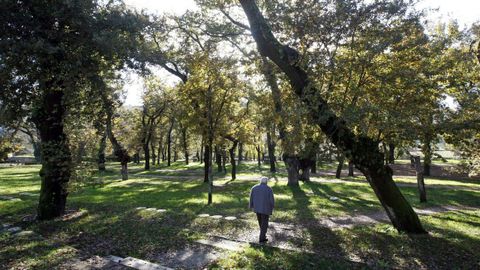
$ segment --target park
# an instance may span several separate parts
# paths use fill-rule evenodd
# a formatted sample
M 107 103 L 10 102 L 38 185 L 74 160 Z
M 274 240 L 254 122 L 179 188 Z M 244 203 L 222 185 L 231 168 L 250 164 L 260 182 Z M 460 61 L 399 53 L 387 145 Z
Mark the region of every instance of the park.
M 435 18 L 436 11 L 409 1 L 319 0 L 293 1 L 227 0 L 183 0 L 173 3 L 126 0 L 102 1 L 98 0 L 6 1 L 0 7 L 0 261 L 0 269 L 129 269 L 148 270 L 187 269 L 480 269 L 480 17 L 465 22 L 470 7 L 459 1 L 464 18 Z M 258 203 L 268 204 L 269 211 L 259 210 Z M 253 192 L 261 189 L 271 195 Z

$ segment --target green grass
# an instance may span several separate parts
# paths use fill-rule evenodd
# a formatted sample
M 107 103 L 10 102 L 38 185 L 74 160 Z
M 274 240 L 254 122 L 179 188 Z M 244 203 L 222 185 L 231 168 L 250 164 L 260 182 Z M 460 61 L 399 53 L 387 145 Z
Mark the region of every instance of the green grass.
M 202 167 L 196 162 L 187 167 L 178 161 L 162 176 L 164 165 L 153 167 L 151 171 L 144 172 L 141 165 L 130 165 L 130 180 L 120 181 L 118 164 L 109 164 L 107 172 L 94 176 L 103 183 L 95 186 L 89 185 L 74 189 L 69 196 L 67 209 L 84 213 L 68 219 L 43 222 L 21 221 L 24 217 L 35 213 L 38 197 L 22 196 L 20 192 L 38 193 L 40 185 L 38 174 L 39 165 L 32 165 L 0 168 L 0 195 L 20 197 L 22 201 L 0 201 L 0 223 L 9 222 L 42 235 L 48 240 L 30 239 L 19 239 L 0 233 L 0 261 L 9 268 L 24 266 L 28 268 L 49 269 L 72 257 L 71 246 L 89 254 L 129 256 L 152 260 L 158 252 L 179 249 L 194 240 L 212 234 L 236 235 L 256 227 L 254 215 L 247 209 L 249 190 L 255 182 L 238 180 L 230 181 L 221 174 L 217 174 L 216 184 L 225 184 L 214 189 L 214 204 L 207 207 L 207 185 L 203 184 Z M 474 250 L 480 250 L 480 211 L 463 211 L 456 213 L 445 213 L 421 219 L 431 234 L 427 236 L 411 236 L 399 234 L 389 225 L 363 226 L 350 229 L 332 230 L 316 226 L 313 220 L 327 217 L 370 212 L 382 209 L 368 184 L 359 177 L 351 179 L 358 182 L 330 183 L 317 182 L 301 183 L 299 188 L 288 187 L 284 181 L 269 181 L 276 196 L 276 209 L 271 219 L 278 222 L 302 224 L 307 228 L 302 242 L 304 246 L 316 251 L 316 255 L 253 246 L 243 252 L 235 253 L 210 267 L 214 268 L 277 269 L 334 269 L 398 267 L 409 268 L 433 267 L 438 262 L 439 268 L 450 268 L 458 265 L 460 269 L 473 266 Z M 429 203 L 419 204 L 416 187 L 401 187 L 402 192 L 412 205 L 419 208 L 437 205 L 459 205 L 480 207 L 480 190 L 427 189 Z M 239 173 L 256 177 L 269 171 L 265 165 L 260 169 L 253 163 L 241 164 Z M 197 218 L 198 213 L 232 215 L 243 219 L 231 222 Z M 478 187 L 475 182 L 467 183 L 454 180 L 428 179 L 426 183 L 454 185 L 464 184 L 468 187 Z M 134 210 L 139 206 L 168 209 L 168 213 L 154 213 Z M 451 253 L 452 265 L 447 262 L 447 251 Z M 329 196 L 339 197 L 340 201 L 330 201 Z M 194 177 L 184 178 L 186 169 Z M 359 257 L 361 263 L 351 260 Z

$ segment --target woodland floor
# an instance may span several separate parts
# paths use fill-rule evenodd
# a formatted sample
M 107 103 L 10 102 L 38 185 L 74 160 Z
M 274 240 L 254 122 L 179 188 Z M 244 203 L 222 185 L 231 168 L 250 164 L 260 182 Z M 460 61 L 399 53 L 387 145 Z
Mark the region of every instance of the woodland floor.
M 404 195 L 420 215 L 421 221 L 430 233 L 426 235 L 413 235 L 399 234 L 389 223 L 368 183 L 360 176 L 335 179 L 333 174 L 334 164 L 327 164 L 320 168 L 318 174 L 312 175 L 312 182 L 300 184 L 298 188 L 287 187 L 285 178 L 286 174 L 280 163 L 280 173 L 271 175 L 266 164 L 259 168 L 254 162 L 240 165 L 237 180 L 231 181 L 228 174 L 216 173 L 213 204 L 207 207 L 207 185 L 203 183 L 202 168 L 197 162 L 187 166 L 178 161 L 168 168 L 163 164 L 145 172 L 139 164 L 130 166 L 130 180 L 120 181 L 118 164 L 109 164 L 107 172 L 73 183 L 67 206 L 69 212 L 64 217 L 48 222 L 33 221 L 39 188 L 38 165 L 29 165 L 0 168 L 0 226 L 8 223 L 8 227 L 0 228 L 0 269 L 128 269 L 124 265 L 106 260 L 106 256 L 132 257 L 171 268 L 200 269 L 207 267 L 213 269 L 387 269 L 391 268 L 412 269 L 480 269 L 480 180 L 451 173 L 448 164 L 437 164 L 432 171 L 432 177 L 426 179 L 428 202 L 420 205 L 414 178 L 407 164 L 394 165 L 395 179 Z M 258 232 L 255 216 L 247 209 L 249 190 L 260 175 L 271 176 L 270 184 L 275 192 L 276 205 L 268 235 L 271 241 L 263 246 L 255 244 Z M 8 228 L 21 228 L 21 232 L 9 232 Z

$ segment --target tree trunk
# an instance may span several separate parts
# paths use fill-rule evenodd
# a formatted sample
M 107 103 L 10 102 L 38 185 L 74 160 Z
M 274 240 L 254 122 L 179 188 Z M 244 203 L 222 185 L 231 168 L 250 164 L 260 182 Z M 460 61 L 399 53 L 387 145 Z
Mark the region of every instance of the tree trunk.
M 43 95 L 41 103 L 33 118 L 35 125 L 39 132 L 40 137 L 42 160 L 42 167 L 40 171 L 41 183 L 40 197 L 37 212 L 39 220 L 50 220 L 56 217 L 62 216 L 64 214 L 68 193 L 67 186 L 71 176 L 72 158 L 68 143 L 67 137 L 64 131 L 64 124 L 65 110 L 63 101 L 64 91 L 49 90 Z
M 424 176 L 430 176 L 431 170 L 431 163 L 433 154 L 432 147 L 431 148 L 432 141 L 431 137 L 427 135 L 424 144 L 423 142 L 422 150 L 424 157 Z
M 288 183 L 286 183 L 290 186 L 299 186 L 298 180 L 299 178 L 299 162 L 297 157 L 295 156 L 287 156 L 285 153 L 283 156 L 283 160 L 285 164 L 288 174 Z
M 255 149 L 256 147 L 257 155 L 257 159 L 258 167 L 261 167 L 261 150 L 260 146 L 256 146 Z
M 395 164 L 395 145 L 392 143 L 390 143 L 389 146 L 389 164 Z
M 168 131 L 167 138 L 167 166 L 171 166 L 171 151 L 172 137 L 172 133 L 174 124 L 174 120 L 171 120 L 171 123 Z
M 311 166 L 312 162 L 310 158 L 306 157 L 308 158 L 302 158 L 298 160 L 299 162 L 299 171 L 301 171 L 301 173 L 298 178 L 298 179 L 302 181 L 309 182 L 310 180 L 310 176 Z
M 208 191 L 208 200 L 207 204 L 209 205 L 212 204 L 213 198 L 213 172 L 212 168 L 213 166 L 212 162 L 213 158 L 212 153 L 213 152 L 212 149 L 213 140 L 211 137 L 208 142 L 208 149 L 207 153 L 208 157 L 208 161 L 205 161 L 208 167 L 206 173 L 207 171 Z
M 113 106 L 113 102 L 109 100 L 105 94 L 103 94 L 102 97 L 106 114 L 106 132 L 114 150 L 114 153 L 118 161 L 120 161 L 122 169 L 121 170 L 122 180 L 128 180 L 128 162 L 130 161 L 130 157 L 127 150 L 119 143 L 113 133 L 112 128 Z
M 107 136 L 106 131 L 104 131 L 100 140 L 98 152 L 97 158 L 98 156 L 97 162 L 99 171 L 104 171 L 106 170 L 105 163 L 105 158 L 106 140 Z
M 203 163 L 204 161 L 204 140 L 202 135 L 200 150 L 200 163 Z
M 231 165 L 231 172 L 232 180 L 235 180 L 236 178 L 236 167 L 235 154 L 235 150 L 237 146 L 238 142 L 236 139 L 233 143 L 231 148 L 229 148 L 230 161 Z
M 152 140 L 150 143 L 151 149 L 151 154 L 152 152 L 151 159 L 151 163 L 154 167 L 156 161 L 156 157 L 155 144 Z
M 243 160 L 243 143 L 241 142 L 239 143 L 238 152 L 238 164 L 240 165 Z
M 185 164 L 188 165 L 189 163 L 189 153 L 188 144 L 187 129 L 185 128 L 183 128 L 182 131 L 183 147 L 185 159 Z
M 420 157 L 421 156 L 411 156 L 411 163 L 412 167 L 414 167 L 416 172 L 418 191 L 419 189 L 419 194 L 420 202 L 427 202 L 426 191 L 425 185 L 424 182 L 424 172 L 421 164 Z
M 147 141 L 145 141 L 143 145 L 144 155 L 145 162 L 144 167 L 145 170 L 150 170 L 150 157 L 149 142 Z
M 204 147 L 204 182 L 207 183 L 209 182 L 209 169 L 211 163 L 209 162 L 210 154 L 210 148 L 208 144 L 207 143 Z
M 160 165 L 161 161 L 162 151 L 162 137 L 160 137 L 158 144 L 157 160 L 157 164 Z
M 227 156 L 226 151 L 224 147 L 222 147 L 221 152 L 222 161 L 222 165 L 223 173 L 226 174 L 227 172 L 226 166 Z
M 336 171 L 336 173 L 335 177 L 338 179 L 342 178 L 341 177 L 341 173 L 343 168 L 344 162 L 344 157 L 343 155 L 339 155 L 337 158 L 338 163 Z
M 222 172 L 222 159 L 220 151 L 220 149 L 217 145 L 214 147 L 215 151 L 215 158 L 217 166 L 217 172 Z
M 348 164 L 348 176 L 350 177 L 354 177 L 354 163 L 351 161 L 349 161 Z
M 326 101 L 320 96 L 320 92 L 303 69 L 299 65 L 300 56 L 297 51 L 287 46 L 280 44 L 274 36 L 254 0 L 239 0 L 249 20 L 252 35 L 257 44 L 260 54 L 270 58 L 283 71 L 290 81 L 292 88 L 309 113 L 312 121 L 318 125 L 335 146 L 345 153 L 348 159 L 352 160 L 358 169 L 364 174 L 385 210 L 395 228 L 399 231 L 410 233 L 426 233 L 417 215 L 396 185 L 392 178 L 392 170 L 383 164 L 383 154 L 379 151 L 377 142 L 368 137 L 354 134 L 346 125 L 345 121 L 337 116 L 329 107 Z
M 270 168 L 270 172 L 276 173 L 275 154 L 275 144 L 272 139 L 271 136 L 270 132 L 267 132 L 267 144 L 269 160 Z

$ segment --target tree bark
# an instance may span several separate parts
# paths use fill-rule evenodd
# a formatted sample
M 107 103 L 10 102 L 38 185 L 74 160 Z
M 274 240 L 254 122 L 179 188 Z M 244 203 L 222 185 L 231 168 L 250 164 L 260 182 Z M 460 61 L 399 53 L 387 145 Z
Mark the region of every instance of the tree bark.
M 106 131 L 104 131 L 101 136 L 99 146 L 97 158 L 98 170 L 100 171 L 104 171 L 106 170 L 105 163 L 105 158 L 106 140 L 107 136 Z
M 167 166 L 171 166 L 171 151 L 172 137 L 172 133 L 174 124 L 174 120 L 172 119 L 170 124 L 167 136 Z
M 130 161 L 130 157 L 127 150 L 118 142 L 112 130 L 113 105 L 113 102 L 109 100 L 105 92 L 102 92 L 103 103 L 106 115 L 106 132 L 114 150 L 114 153 L 118 160 L 121 164 L 121 170 L 122 180 L 128 180 L 128 162 Z
M 267 132 L 267 144 L 269 160 L 270 168 L 270 172 L 276 173 L 275 154 L 275 142 L 272 140 L 270 132 Z
M 262 55 L 270 58 L 287 76 L 294 91 L 308 111 L 311 118 L 322 130 L 331 141 L 335 145 L 346 154 L 347 158 L 352 160 L 358 169 L 364 174 L 385 210 L 395 228 L 399 231 L 410 233 L 426 233 L 420 222 L 419 218 L 392 179 L 392 170 L 383 164 L 383 154 L 379 151 L 377 143 L 369 137 L 356 135 L 347 127 L 345 121 L 335 115 L 326 102 L 320 95 L 320 93 L 305 71 L 299 65 L 300 56 L 297 51 L 287 46 L 280 44 L 273 35 L 268 25 L 257 6 L 254 0 L 239 0 L 248 18 L 252 34 Z
M 161 135 L 158 143 L 157 158 L 157 163 L 159 166 L 161 162 L 162 150 L 162 137 Z
M 433 153 L 432 148 L 431 146 L 432 142 L 431 136 L 427 135 L 425 138 L 425 140 L 422 147 L 422 151 L 424 156 L 424 176 L 430 176 L 431 172 L 431 165 Z
M 215 158 L 217 166 L 217 172 L 222 172 L 222 157 L 221 153 L 220 148 L 217 144 L 214 149 L 215 149 Z
M 234 140 L 232 143 L 232 147 L 230 148 L 229 149 L 230 160 L 231 166 L 231 174 L 232 180 L 235 180 L 236 178 L 236 166 L 235 155 L 235 151 L 236 149 L 238 144 L 238 140 Z
M 255 146 L 257 153 L 257 159 L 258 167 L 261 167 L 261 149 L 259 145 Z
M 243 158 L 243 143 L 241 142 L 239 142 L 238 153 L 238 165 L 240 165 L 243 160 L 244 156 Z
M 149 145 L 147 141 L 144 141 L 143 145 L 144 155 L 145 162 L 144 167 L 145 170 L 150 170 L 150 154 Z
M 351 161 L 349 161 L 348 164 L 348 176 L 350 177 L 354 177 L 354 163 Z
M 151 164 L 154 166 L 156 163 L 156 156 L 157 158 L 155 148 L 155 143 L 152 139 L 150 143 L 151 149 L 151 154 L 152 152 L 151 159 Z
M 40 136 L 40 143 L 42 158 L 42 167 L 40 171 L 41 182 L 41 186 L 39 202 L 37 210 L 37 216 L 39 220 L 49 220 L 63 215 L 65 211 L 66 202 L 68 194 L 67 186 L 71 175 L 72 159 L 67 137 L 64 131 L 65 108 L 63 102 L 64 92 L 60 90 L 47 90 L 42 98 L 41 103 L 33 118 L 35 124 Z
M 182 133 L 183 147 L 185 159 L 185 164 L 188 165 L 189 163 L 189 150 L 188 145 L 187 128 L 185 127 L 183 128 L 182 129 Z
M 211 163 L 209 162 L 210 154 L 210 148 L 208 144 L 207 143 L 204 147 L 204 182 L 207 183 L 209 182 L 209 168 Z
M 389 145 L 389 164 L 395 164 L 395 144 L 391 143 Z
M 427 202 L 426 190 L 424 182 L 424 173 L 420 160 L 420 156 L 413 156 L 411 157 L 412 161 L 412 165 L 415 169 L 416 172 L 417 184 L 419 192 L 419 196 L 420 202 Z
M 344 162 L 345 157 L 341 154 L 339 154 L 337 158 L 338 163 L 336 171 L 336 173 L 335 177 L 338 179 L 342 178 L 341 177 L 341 173 L 343 168 Z
M 287 170 L 288 176 L 288 180 L 287 185 L 292 186 L 299 186 L 299 181 L 298 183 L 299 175 L 299 162 L 297 157 L 295 156 L 287 156 L 285 153 L 283 156 L 283 160 L 285 164 Z

